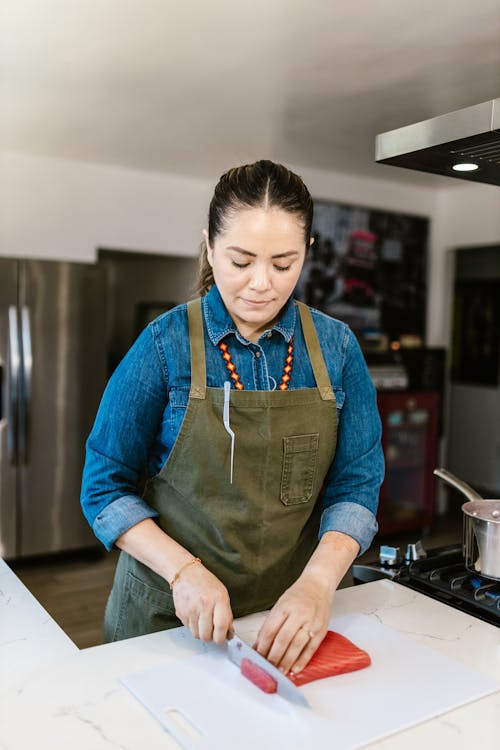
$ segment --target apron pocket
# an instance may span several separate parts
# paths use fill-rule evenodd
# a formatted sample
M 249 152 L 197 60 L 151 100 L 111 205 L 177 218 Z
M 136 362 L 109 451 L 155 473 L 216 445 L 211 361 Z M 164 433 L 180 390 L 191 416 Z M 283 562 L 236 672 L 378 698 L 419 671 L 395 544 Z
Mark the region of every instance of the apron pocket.
M 283 444 L 284 453 L 280 495 L 281 502 L 285 505 L 294 505 L 306 503 L 311 500 L 318 458 L 319 433 L 284 437 Z
M 167 590 L 159 589 L 143 581 L 131 572 L 127 571 L 122 599 L 114 631 L 110 640 L 119 640 L 183 625 L 175 614 L 175 607 L 172 594 Z

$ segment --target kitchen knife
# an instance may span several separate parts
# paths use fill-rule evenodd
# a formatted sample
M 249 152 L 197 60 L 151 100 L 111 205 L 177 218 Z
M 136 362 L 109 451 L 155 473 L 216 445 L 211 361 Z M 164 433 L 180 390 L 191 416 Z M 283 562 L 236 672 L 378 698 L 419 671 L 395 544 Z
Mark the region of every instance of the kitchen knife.
M 296 704 L 306 707 L 310 707 L 310 704 L 300 690 L 276 667 L 254 649 L 236 635 L 234 633 L 231 638 L 227 643 L 227 653 L 230 660 L 241 669 L 243 660 L 248 660 L 252 664 L 264 672 L 277 683 L 276 692 L 282 697 Z

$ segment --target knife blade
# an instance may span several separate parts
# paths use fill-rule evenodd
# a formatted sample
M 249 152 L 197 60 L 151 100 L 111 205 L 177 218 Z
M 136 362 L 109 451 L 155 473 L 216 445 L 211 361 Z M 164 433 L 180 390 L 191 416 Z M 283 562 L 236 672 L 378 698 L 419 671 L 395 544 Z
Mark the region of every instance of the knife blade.
M 231 638 L 227 643 L 227 653 L 230 660 L 241 669 L 241 664 L 243 659 L 247 659 L 264 671 L 276 681 L 277 685 L 276 692 L 282 697 L 298 705 L 310 708 L 310 704 L 302 693 L 281 671 L 249 645 L 234 633 Z

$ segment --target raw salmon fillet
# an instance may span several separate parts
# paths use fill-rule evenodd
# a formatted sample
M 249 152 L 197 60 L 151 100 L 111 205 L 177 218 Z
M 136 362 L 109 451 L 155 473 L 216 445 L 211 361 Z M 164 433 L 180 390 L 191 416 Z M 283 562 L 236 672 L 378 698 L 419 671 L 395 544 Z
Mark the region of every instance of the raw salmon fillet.
M 304 669 L 296 675 L 288 674 L 287 676 L 295 685 L 299 686 L 318 679 L 358 670 L 366 667 L 371 664 L 370 656 L 344 636 L 333 631 L 328 631 L 324 639 Z

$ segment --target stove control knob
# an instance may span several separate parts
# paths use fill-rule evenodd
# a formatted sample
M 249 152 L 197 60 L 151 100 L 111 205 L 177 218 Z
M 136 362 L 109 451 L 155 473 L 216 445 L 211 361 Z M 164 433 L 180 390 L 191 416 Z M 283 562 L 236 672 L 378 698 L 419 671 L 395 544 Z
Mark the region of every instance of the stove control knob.
M 380 564 L 386 566 L 391 567 L 396 566 L 400 564 L 402 560 L 399 547 L 394 547 L 390 546 L 382 545 L 379 550 L 379 558 Z
M 418 560 L 426 558 L 427 554 L 420 540 L 415 543 L 407 545 L 407 549 L 405 557 L 406 561 L 409 562 Z

